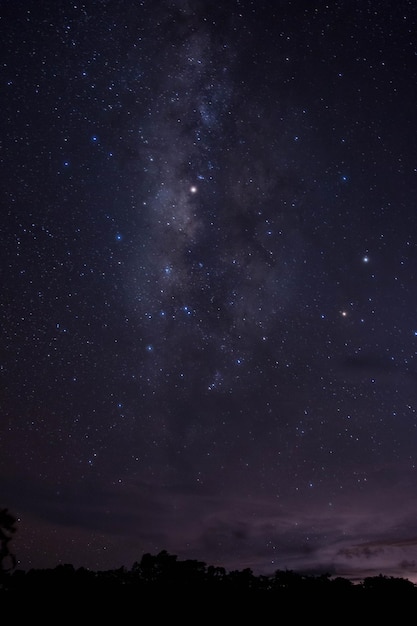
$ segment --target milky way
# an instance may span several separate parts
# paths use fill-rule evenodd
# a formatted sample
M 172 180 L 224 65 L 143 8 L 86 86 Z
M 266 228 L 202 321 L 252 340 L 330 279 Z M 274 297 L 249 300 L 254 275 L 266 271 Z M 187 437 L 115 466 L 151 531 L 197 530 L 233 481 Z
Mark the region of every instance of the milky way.
M 313 5 L 309 2 L 98 1 L 67 4 L 26 0 L 2 11 L 5 52 L 2 69 L 3 231 L 1 486 L 2 503 L 21 519 L 14 546 L 22 568 L 52 566 L 61 561 L 96 568 L 129 566 L 144 553 L 164 550 L 231 568 L 251 567 L 256 571 L 290 568 L 355 576 L 382 571 L 415 577 L 416 361 L 415 219 L 416 166 L 414 151 L 416 83 L 415 6 L 404 0 L 391 7 L 357 1 Z

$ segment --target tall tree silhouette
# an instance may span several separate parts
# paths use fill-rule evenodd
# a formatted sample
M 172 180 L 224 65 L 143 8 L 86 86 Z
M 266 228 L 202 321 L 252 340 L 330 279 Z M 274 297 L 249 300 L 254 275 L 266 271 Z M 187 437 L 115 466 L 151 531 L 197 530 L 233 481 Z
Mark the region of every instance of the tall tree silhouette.
M 17 529 L 16 525 L 17 519 L 9 512 L 7 508 L 0 509 L 0 572 L 8 571 L 15 568 L 16 564 L 16 556 L 10 551 L 9 544 L 13 536 Z

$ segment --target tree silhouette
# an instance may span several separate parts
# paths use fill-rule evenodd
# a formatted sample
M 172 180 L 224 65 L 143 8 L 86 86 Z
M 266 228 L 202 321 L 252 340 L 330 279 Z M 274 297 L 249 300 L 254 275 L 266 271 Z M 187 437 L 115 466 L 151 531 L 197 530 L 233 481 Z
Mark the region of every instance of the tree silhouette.
M 0 510 L 0 572 L 10 571 L 16 567 L 16 558 L 14 554 L 10 552 L 9 544 L 13 536 L 17 529 L 16 524 L 17 520 L 13 515 L 9 513 L 8 509 L 6 508 Z
M 207 565 L 202 561 L 191 559 L 182 560 L 164 550 L 155 555 L 147 553 L 128 570 L 123 566 L 116 569 L 100 571 L 89 570 L 83 567 L 76 569 L 70 564 L 59 564 L 53 569 L 32 569 L 25 571 L 15 568 L 15 560 L 9 549 L 9 543 L 16 529 L 16 519 L 5 508 L 0 511 L 0 616 L 8 599 L 39 598 L 38 608 L 43 611 L 45 594 L 59 598 L 62 606 L 71 606 L 78 610 L 88 605 L 96 610 L 101 607 L 128 607 L 136 611 L 139 600 L 141 608 L 146 606 L 158 616 L 167 608 L 171 615 L 182 615 L 189 609 L 195 622 L 201 611 L 214 622 L 225 608 L 244 622 L 254 609 L 257 621 L 267 621 L 278 609 L 295 611 L 295 615 L 304 616 L 305 607 L 321 616 L 328 602 L 338 602 L 352 622 L 360 611 L 371 610 L 373 615 L 376 607 L 382 607 L 382 617 L 388 607 L 406 607 L 408 612 L 413 610 L 417 599 L 417 586 L 409 580 L 382 575 L 365 578 L 360 584 L 340 577 L 333 578 L 328 574 L 303 574 L 288 570 L 279 570 L 269 575 L 256 575 L 250 568 L 228 571 L 222 567 Z M 10 559 L 12 567 L 6 566 Z
M 170 554 L 165 550 L 163 550 L 156 556 L 147 553 L 142 556 L 140 563 L 136 562 L 133 564 L 132 569 L 133 574 L 141 581 L 148 584 L 161 584 L 165 583 L 172 578 L 177 564 L 177 556 Z

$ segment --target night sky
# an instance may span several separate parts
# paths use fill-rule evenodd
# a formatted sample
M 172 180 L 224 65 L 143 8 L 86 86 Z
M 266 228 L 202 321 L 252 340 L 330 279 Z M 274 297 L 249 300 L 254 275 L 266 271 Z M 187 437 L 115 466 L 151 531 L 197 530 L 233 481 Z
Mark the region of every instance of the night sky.
M 20 520 L 11 545 L 21 569 L 54 567 L 62 562 L 98 570 L 132 566 L 145 553 L 167 552 L 231 569 L 251 568 L 255 574 L 283 569 L 356 578 L 382 573 L 417 580 L 417 4 L 412 0 L 261 1 L 145 0 L 1 1 L 1 176 L 0 503 Z

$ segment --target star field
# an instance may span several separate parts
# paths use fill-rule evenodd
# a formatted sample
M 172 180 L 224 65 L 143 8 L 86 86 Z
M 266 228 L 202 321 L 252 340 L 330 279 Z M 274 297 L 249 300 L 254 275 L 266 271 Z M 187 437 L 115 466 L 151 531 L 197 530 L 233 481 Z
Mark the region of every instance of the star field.
M 356 577 L 379 572 L 417 579 L 416 469 L 417 417 L 416 220 L 417 160 L 414 148 L 417 59 L 415 3 L 267 1 L 190 2 L 186 0 L 59 2 L 24 0 L 0 10 L 3 35 L 2 90 L 2 238 L 0 482 L 3 503 L 21 520 L 13 546 L 22 569 L 67 563 L 98 569 L 129 566 L 144 553 L 164 550 L 215 565 L 266 572 L 284 568 Z

